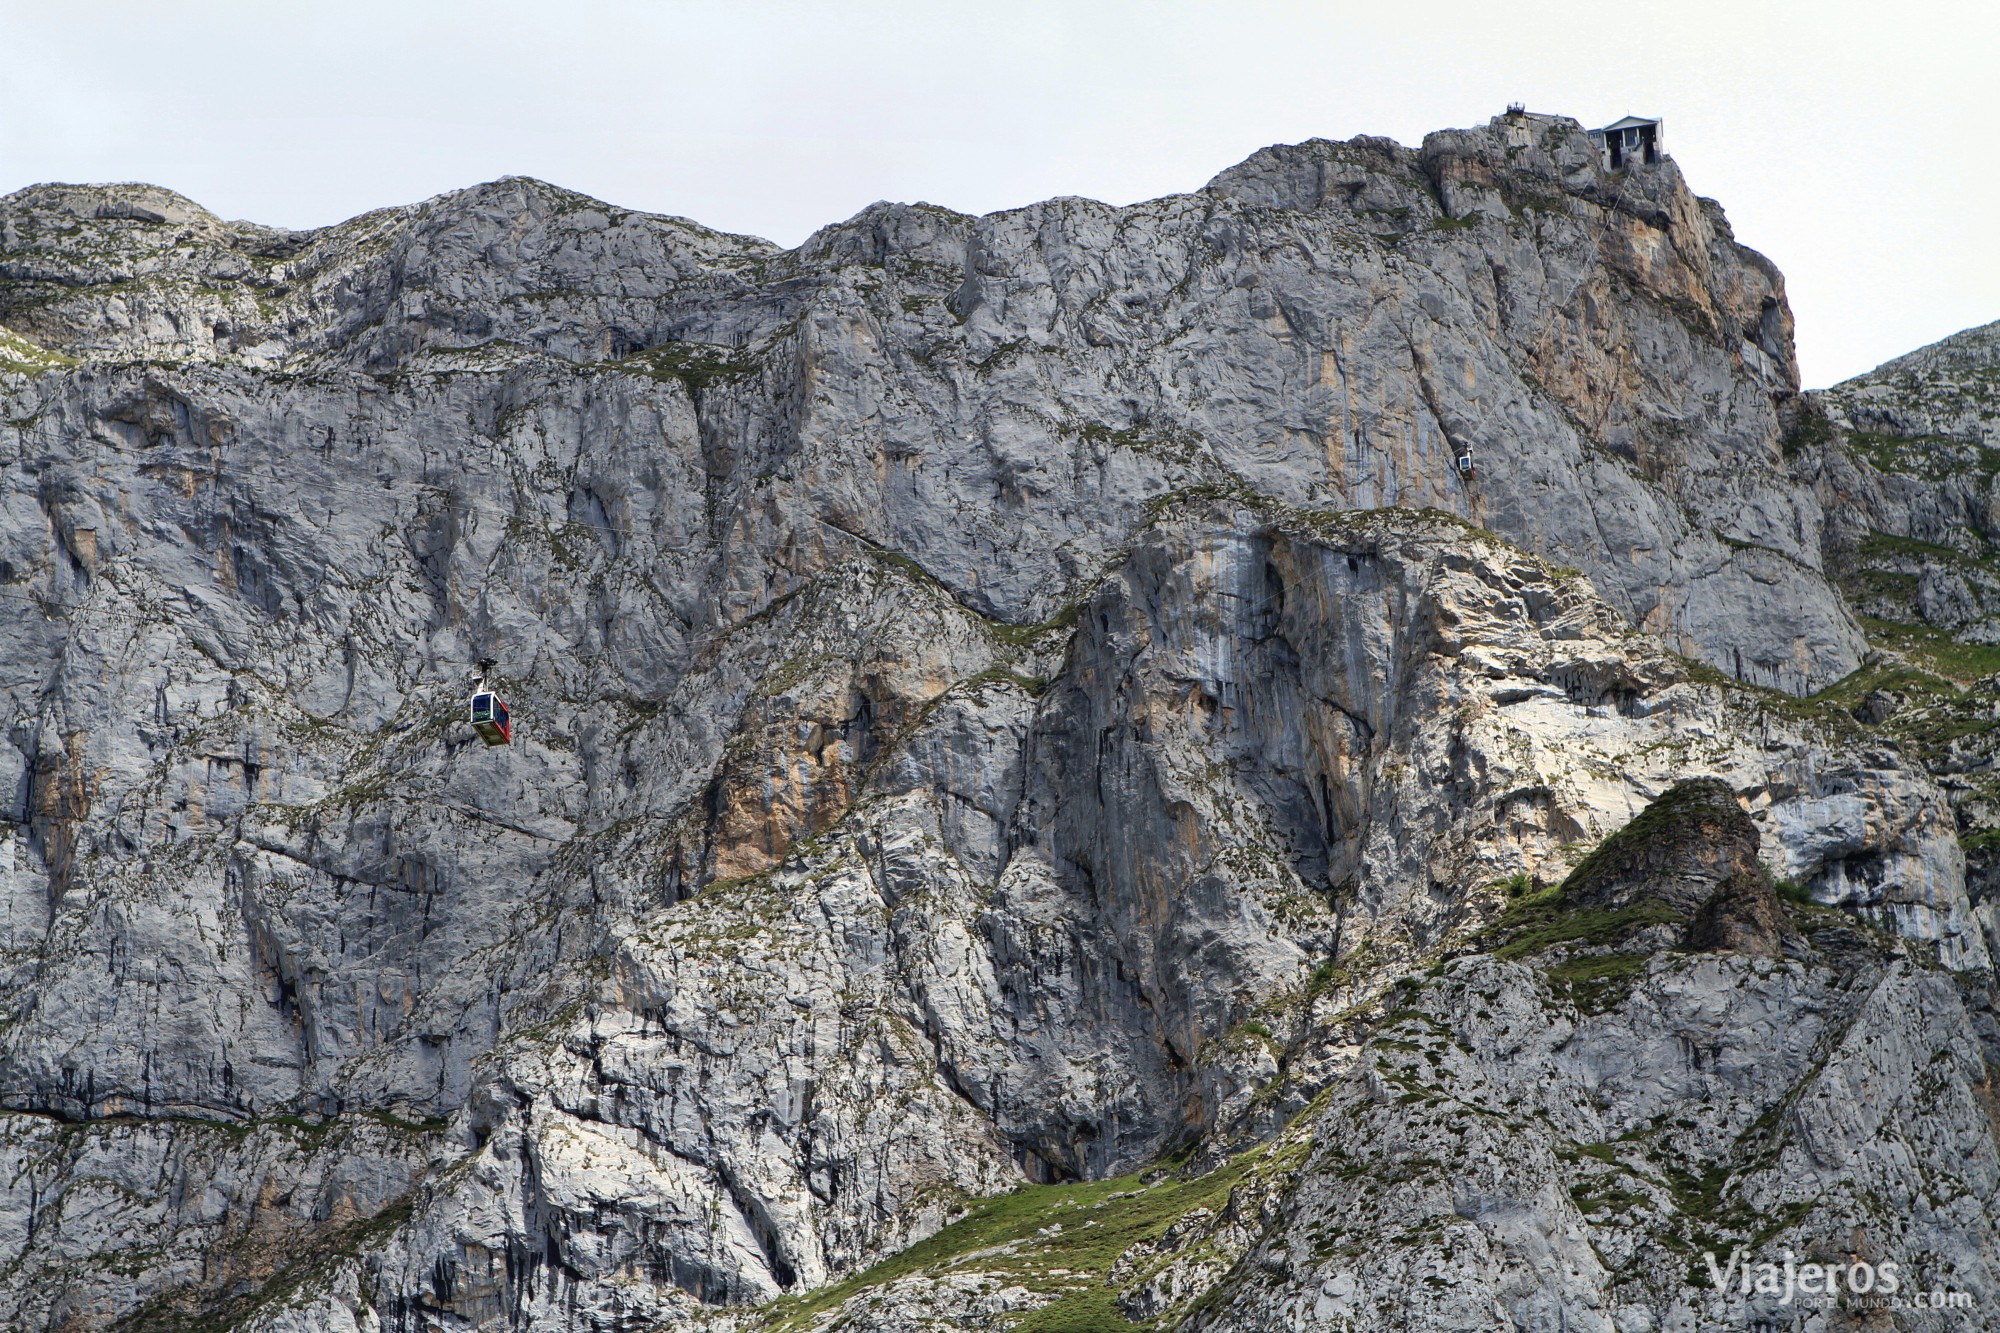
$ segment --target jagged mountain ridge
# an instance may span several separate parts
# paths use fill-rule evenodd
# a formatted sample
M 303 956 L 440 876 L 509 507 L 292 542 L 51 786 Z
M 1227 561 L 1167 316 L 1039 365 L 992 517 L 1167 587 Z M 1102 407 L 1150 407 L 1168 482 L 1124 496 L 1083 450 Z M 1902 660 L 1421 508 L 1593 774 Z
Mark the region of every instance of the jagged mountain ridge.
M 1121 454 L 1149 445 L 1173 481 L 1228 479 L 1332 504 L 1430 506 L 1463 515 L 1593 574 L 1629 614 L 1749 680 L 1795 689 L 1836 679 L 1855 664 L 1859 636 L 1811 579 L 1815 514 L 1789 512 L 1793 489 L 1777 484 L 1772 392 L 1796 388 L 1781 279 L 1668 171 L 1608 188 L 1581 137 L 1539 124 L 1525 146 L 1492 134 L 1434 135 L 1422 154 L 1367 140 L 1258 155 L 1204 191 L 1122 211 L 1072 199 L 974 220 L 929 207 L 879 206 L 811 238 L 792 256 L 675 220 L 628 214 L 530 181 L 506 181 L 299 237 L 289 260 L 258 253 L 283 247 L 255 228 L 224 247 L 228 229 L 183 204 L 189 223 L 159 252 L 102 266 L 63 234 L 24 242 L 32 261 L 9 258 L 10 323 L 56 344 L 107 352 L 395 371 L 468 344 L 502 355 L 515 343 L 567 360 L 612 359 L 669 342 L 711 344 L 687 370 L 713 394 L 764 389 L 720 348 L 796 354 L 809 302 L 830 312 L 893 276 L 897 298 L 877 313 L 896 373 L 922 394 L 885 417 L 867 446 L 886 461 L 960 443 L 981 483 L 1037 499 L 1018 515 L 1036 538 L 1041 510 L 1077 524 L 1083 500 L 1130 504 Z M 972 586 L 969 556 L 900 511 L 893 485 L 864 517 L 978 608 L 1019 620 L 1049 607 L 1051 591 Z M 874 343 L 855 344 L 837 324 L 809 334 L 828 368 L 867 384 Z M 978 534 L 1054 586 L 1085 571 L 1087 552 L 1044 574 L 1040 544 Z M 1034 466 L 1043 440 L 1067 436 L 1086 485 Z M 1759 608 L 1762 635 L 1705 606 L 1708 588 Z M 1455 449 L 1472 448 L 1490 475 L 1469 494 L 1450 466 Z M 1498 255 L 1457 225 L 1489 216 L 1509 222 Z M 904 483 L 927 509 L 938 502 L 919 467 Z M 121 290 L 71 309 L 77 283 Z M 1115 518 L 1090 509 L 1087 524 L 1128 529 L 1137 509 Z M 1516 457 L 1518 439 L 1563 442 Z M 1244 216 L 1277 228 L 1268 238 L 1241 228 Z M 161 225 L 93 219 L 134 233 Z M 828 432 L 850 425 L 831 413 L 815 419 Z
M 37 187 L 0 200 L 0 321 L 10 327 L 4 535 L 18 796 L 9 820 L 9 1017 L 0 1080 L 16 1171 L 9 1318 L 26 1327 L 161 1326 L 210 1314 L 238 1327 L 639 1327 L 816 1287 L 901 1248 L 1019 1180 L 1104 1179 L 1197 1143 L 1196 1165 L 1242 1173 L 1243 1150 L 1286 1163 L 1126 1255 L 1121 1309 L 1199 1326 L 1264 1328 L 1270 1319 L 1454 1321 L 1466 1308 L 1364 1312 L 1347 1294 L 1417 1291 L 1417 1280 L 1269 1264 L 1287 1227 L 1355 1210 L 1329 1183 L 1403 1172 L 1378 1156 L 1438 1107 L 1522 1097 L 1486 1058 L 1457 1092 L 1415 1091 L 1385 1020 L 1415 1009 L 1477 1054 L 1513 1043 L 1463 997 L 1496 978 L 1516 1027 L 1559 1013 L 1527 1110 L 1495 1120 L 1497 1173 L 1470 1214 L 1492 1319 L 1698 1308 L 1670 1242 L 1691 1243 L 1688 1201 L 1644 1156 L 1732 1163 L 1779 1106 L 1797 1138 L 1881 1135 L 1819 1089 L 1875 1050 L 1880 1106 L 1948 1129 L 1889 1167 L 1814 1159 L 1811 1190 L 1744 1157 L 1737 1195 L 1820 1236 L 1912 1199 L 1912 1178 L 1962 1181 L 1982 1214 L 1914 1229 L 1921 1251 L 1990 1286 L 1991 1135 L 1979 1118 L 1981 996 L 1935 971 L 1990 972 L 1991 911 L 1968 895 L 1951 792 L 1845 712 L 1783 694 L 1853 680 L 1869 645 L 1828 576 L 1843 496 L 1803 473 L 1783 282 L 1667 164 L 1612 177 L 1572 122 L 1507 117 L 1406 150 L 1381 139 L 1265 150 L 1198 193 L 1120 209 L 1068 199 L 983 218 L 882 204 L 787 251 L 513 179 L 307 234 L 227 224 L 153 187 Z M 1547 970 L 1478 946 L 1516 880 L 1550 882 L 1687 772 L 1716 774 L 1749 804 L 1765 862 L 1826 910 L 1763 952 L 1673 952 L 1683 926 L 1650 906 Z M 979 1271 L 908 1298 L 860 1288 L 877 1324 L 995 1318 L 1109 1292 Z M 1658 1188 L 1592 1235 L 1638 1256 L 1622 1275 L 1576 1251 L 1575 1150 L 1651 1127 L 1629 1169 Z M 1653 1031 L 1703 1033 L 1746 986 L 1773 1016 L 1861 1003 L 1769 1051 L 1767 1018 L 1722 1025 L 1766 1074 L 1720 1076 Z M 472 747 L 455 711 L 487 654 L 521 721 L 517 746 Z M 1471 948 L 1432 992 L 1383 997 L 1413 966 Z M 1611 1015 L 1571 981 L 1609 967 Z M 1391 1266 L 1436 1262 L 1423 1238 L 1377 1256 Z

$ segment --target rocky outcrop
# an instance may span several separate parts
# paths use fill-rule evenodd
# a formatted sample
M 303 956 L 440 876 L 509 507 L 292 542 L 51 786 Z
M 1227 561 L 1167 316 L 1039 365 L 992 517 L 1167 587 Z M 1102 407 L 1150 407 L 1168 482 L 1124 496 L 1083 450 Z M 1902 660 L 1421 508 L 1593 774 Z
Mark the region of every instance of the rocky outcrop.
M 1562 893 L 1569 902 L 1588 907 L 1627 908 L 1647 899 L 1661 902 L 1685 914 L 1694 912 L 1726 883 L 1761 874 L 1758 831 L 1726 784 L 1714 779 L 1696 779 L 1679 783 L 1648 806 L 1633 821 L 1604 841 L 1563 883 Z
M 1559 891 L 1566 904 L 1585 909 L 1628 911 L 1656 905 L 1689 922 L 1683 941 L 1689 948 L 1776 955 L 1781 951 L 1784 924 L 1768 871 L 1758 857 L 1759 833 L 1728 786 L 1717 779 L 1695 779 L 1676 784 L 1600 845 L 1563 883 Z
M 1827 565 L 1871 628 L 1871 665 L 1841 692 L 1858 716 L 1881 729 L 1936 776 L 1950 797 L 1969 862 L 1972 905 L 1991 948 L 2000 940 L 2000 909 L 1989 887 L 2000 874 L 2000 844 L 1990 834 L 2000 820 L 2000 781 L 1995 775 L 1993 691 L 2000 655 L 2000 566 L 1993 558 L 2000 527 L 1994 480 L 2000 457 L 1989 445 L 2000 425 L 1994 382 L 2000 325 L 1965 331 L 1800 402 L 1792 409 L 1787 448 L 1796 475 L 1815 485 L 1829 519 L 1823 540 Z
M 1069 199 L 982 218 L 881 204 L 789 251 L 512 179 L 306 233 L 227 223 L 154 186 L 39 186 L 0 200 L 0 572 L 9 727 L 0 754 L 0 1119 L 19 1160 L 0 1201 L 0 1321 L 26 1328 L 609 1329 L 851 1320 L 890 1329 L 1124 1315 L 1194 1328 L 1380 1323 L 1386 1291 L 1420 1291 L 1411 1327 L 1493 1318 L 1667 1327 L 1709 1308 L 1678 1285 L 1696 1239 L 1813 1242 L 1894 1218 L 1896 1251 L 1989 1290 L 1992 1122 L 1982 1117 L 1992 949 L 1949 798 L 1917 754 L 1845 707 L 1869 643 L 1833 583 L 1842 546 L 1824 511 L 1835 446 L 1782 441 L 1796 386 L 1781 280 L 1667 164 L 1608 176 L 1573 121 L 1514 115 L 1408 149 L 1375 139 L 1268 149 L 1196 192 L 1121 209 Z M 477 745 L 461 715 L 484 658 L 517 723 L 512 746 Z M 1423 1280 L 1462 1241 L 1477 1250 L 1453 1296 Z M 1625 854 L 1673 810 L 1672 853 Z
M 1697 910 L 1685 937 L 1687 945 L 1695 950 L 1736 952 L 1775 957 L 1782 953 L 1786 935 L 1784 914 L 1766 873 L 1757 867 L 1728 877 Z

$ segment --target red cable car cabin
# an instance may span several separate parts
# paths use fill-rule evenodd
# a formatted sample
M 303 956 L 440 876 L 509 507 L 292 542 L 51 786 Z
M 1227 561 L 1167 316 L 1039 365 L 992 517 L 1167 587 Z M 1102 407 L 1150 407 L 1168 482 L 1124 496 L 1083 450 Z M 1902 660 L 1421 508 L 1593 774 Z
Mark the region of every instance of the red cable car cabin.
M 470 720 L 474 729 L 489 747 L 509 744 L 511 739 L 510 714 L 504 702 L 494 692 L 482 690 L 472 696 L 470 707 Z

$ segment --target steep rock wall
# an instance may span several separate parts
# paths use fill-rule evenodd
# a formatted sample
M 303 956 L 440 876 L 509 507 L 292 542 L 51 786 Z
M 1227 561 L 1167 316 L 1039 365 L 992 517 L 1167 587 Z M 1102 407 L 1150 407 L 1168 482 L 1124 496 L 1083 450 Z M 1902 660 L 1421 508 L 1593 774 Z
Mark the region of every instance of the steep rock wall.
M 983 218 L 881 204 L 789 251 L 513 179 L 303 234 L 225 222 L 157 187 L 40 186 L 0 200 L 1 596 L 5 598 L 0 1103 L 27 1170 L 8 1189 L 0 1309 L 25 1328 L 214 1317 L 243 1328 L 628 1328 L 825 1287 L 1020 1182 L 1100 1181 L 1184 1148 L 1216 1168 L 1353 1090 L 1350 1022 L 1411 968 L 1479 944 L 1515 889 L 1558 881 L 1589 848 L 1690 772 L 1723 781 L 1757 823 L 1769 867 L 1823 907 L 1900 932 L 1936 967 L 1991 968 L 1948 802 L 1924 769 L 1842 712 L 1792 696 L 1849 675 L 1864 641 L 1824 571 L 1823 493 L 1782 452 L 1779 413 L 1796 388 L 1781 281 L 1666 164 L 1608 177 L 1573 122 L 1512 116 L 1408 150 L 1378 139 L 1266 150 L 1198 192 L 1121 209 L 1066 199 Z M 518 722 L 512 747 L 479 747 L 459 712 L 486 656 Z M 1228 1272 L 1134 1299 L 1168 1312 Z

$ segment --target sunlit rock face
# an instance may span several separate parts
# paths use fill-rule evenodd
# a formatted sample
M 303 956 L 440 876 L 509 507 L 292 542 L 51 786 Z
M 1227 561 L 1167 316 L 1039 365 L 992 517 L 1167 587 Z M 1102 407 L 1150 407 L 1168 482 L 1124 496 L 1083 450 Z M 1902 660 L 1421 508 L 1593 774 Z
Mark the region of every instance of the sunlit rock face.
M 1196 192 L 1123 208 L 1068 198 L 982 218 L 883 203 L 788 250 L 513 178 L 309 233 L 225 221 L 157 186 L 37 186 L 0 200 L 0 653 L 10 720 L 0 750 L 1 1324 L 23 1328 L 620 1330 L 669 1326 L 955 1328 L 1104 1316 L 1192 1328 L 1700 1327 L 1732 1316 L 1686 1277 L 1704 1243 L 1866 1249 L 1996 1300 L 1993 950 L 1982 748 L 1984 444 L 1965 356 L 1922 352 L 1956 378 L 1800 398 L 1781 279 L 1666 162 L 1611 174 L 1573 121 L 1512 115 L 1408 149 L 1377 138 L 1266 149 Z M 512 744 L 482 745 L 465 710 L 482 678 L 513 710 Z

